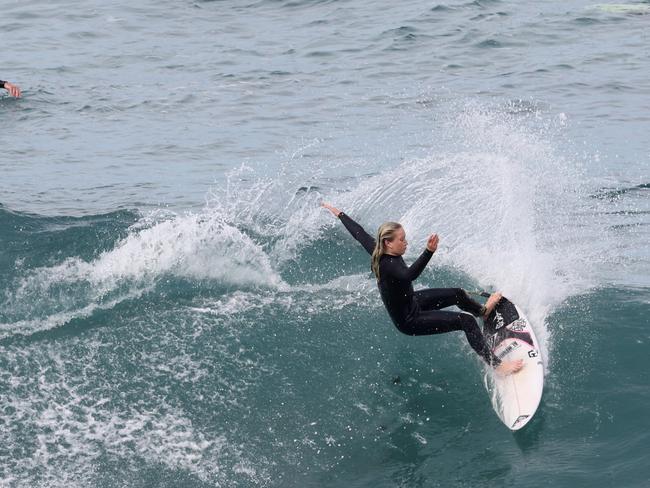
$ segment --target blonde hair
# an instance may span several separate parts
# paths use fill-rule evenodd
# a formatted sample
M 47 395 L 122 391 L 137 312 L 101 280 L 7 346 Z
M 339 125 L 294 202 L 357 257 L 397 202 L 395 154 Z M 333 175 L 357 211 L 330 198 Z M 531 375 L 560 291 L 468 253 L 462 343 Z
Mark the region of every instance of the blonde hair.
M 386 240 L 391 241 L 395 239 L 397 231 L 402 228 L 401 224 L 394 222 L 384 222 L 379 228 L 377 234 L 376 244 L 371 257 L 371 268 L 377 279 L 379 281 L 380 277 L 379 264 L 381 256 L 385 253 L 384 241 Z

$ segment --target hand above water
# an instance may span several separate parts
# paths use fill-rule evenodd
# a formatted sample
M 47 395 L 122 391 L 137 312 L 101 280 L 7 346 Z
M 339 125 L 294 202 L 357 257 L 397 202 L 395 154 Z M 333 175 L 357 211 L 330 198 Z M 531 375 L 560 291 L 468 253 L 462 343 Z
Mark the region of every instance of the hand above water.
M 430 252 L 435 253 L 439 242 L 439 238 L 437 234 L 432 234 L 428 239 L 427 244 L 427 248 Z
M 322 207 L 327 209 L 338 218 L 341 212 L 341 211 L 335 207 L 334 207 L 330 204 L 326 202 L 321 202 L 321 205 Z
M 21 92 L 20 88 L 16 85 L 5 80 L 4 84 L 4 88 L 8 91 L 10 95 L 17 98 L 21 97 Z

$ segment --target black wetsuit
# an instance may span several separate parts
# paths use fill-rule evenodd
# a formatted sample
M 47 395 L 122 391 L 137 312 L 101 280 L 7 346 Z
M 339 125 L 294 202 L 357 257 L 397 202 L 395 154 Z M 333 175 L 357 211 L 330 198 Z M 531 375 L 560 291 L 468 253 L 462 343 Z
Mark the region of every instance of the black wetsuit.
M 465 291 L 459 288 L 426 289 L 415 292 L 412 283 L 423 271 L 433 254 L 430 250 L 426 249 L 409 268 L 401 256 L 382 255 L 379 262 L 379 277 L 378 286 L 382 300 L 393 322 L 402 333 L 409 335 L 428 335 L 461 330 L 465 332 L 468 341 L 472 348 L 489 364 L 497 365 L 501 362 L 490 350 L 475 319 L 466 313 L 439 310 L 454 305 L 476 316 L 480 315 L 483 310 L 483 306 L 469 297 Z M 341 211 L 339 218 L 348 231 L 364 248 L 370 255 L 374 251 L 376 241 L 358 224 Z

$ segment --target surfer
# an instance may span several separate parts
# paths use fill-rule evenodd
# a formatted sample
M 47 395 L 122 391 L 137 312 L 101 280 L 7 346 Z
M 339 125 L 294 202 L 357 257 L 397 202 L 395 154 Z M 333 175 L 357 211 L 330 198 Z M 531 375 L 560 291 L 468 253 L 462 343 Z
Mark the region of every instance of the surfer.
M 484 306 L 470 298 L 463 289 L 457 288 L 425 289 L 415 292 L 412 283 L 422 272 L 438 247 L 439 237 L 433 233 L 428 239 L 426 248 L 414 263 L 408 268 L 402 257 L 408 245 L 403 227 L 399 223 L 387 222 L 380 226 L 376 241 L 363 228 L 346 214 L 328 203 L 322 202 L 322 206 L 338 217 L 349 232 L 364 248 L 371 256 L 371 268 L 376 278 L 382 300 L 394 324 L 402 333 L 414 336 L 436 334 L 462 330 L 465 334 L 470 345 L 485 362 L 493 367 L 498 374 L 507 375 L 522 369 L 523 361 L 502 361 L 492 353 L 475 319 L 471 315 L 461 312 L 443 311 L 439 309 L 454 305 L 476 317 L 480 316 L 487 318 L 501 298 L 500 292 L 491 295 Z
M 16 85 L 7 81 L 0 80 L 0 88 L 3 88 L 8 91 L 11 96 L 18 98 L 21 96 L 21 92 L 20 88 Z

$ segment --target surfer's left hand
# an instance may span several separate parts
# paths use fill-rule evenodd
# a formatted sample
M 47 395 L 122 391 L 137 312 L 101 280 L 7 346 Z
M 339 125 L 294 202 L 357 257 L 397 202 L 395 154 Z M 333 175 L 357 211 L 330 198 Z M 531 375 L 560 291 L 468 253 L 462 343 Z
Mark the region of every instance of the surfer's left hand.
M 433 234 L 428 238 L 427 247 L 427 248 L 430 252 L 435 253 L 436 250 L 439 242 L 439 238 L 437 234 Z

